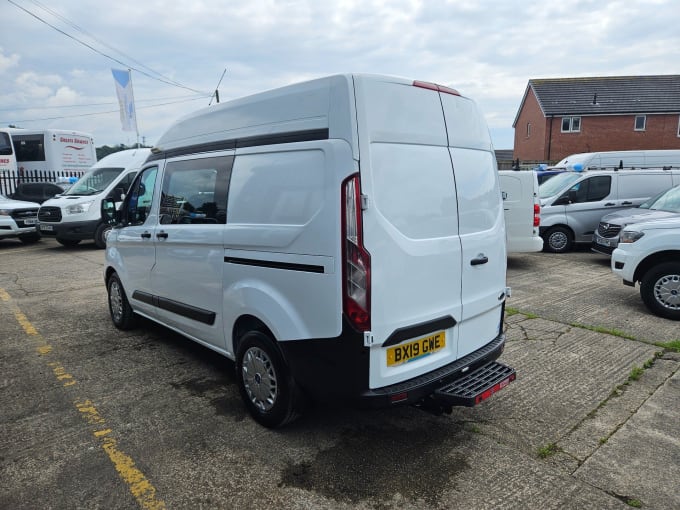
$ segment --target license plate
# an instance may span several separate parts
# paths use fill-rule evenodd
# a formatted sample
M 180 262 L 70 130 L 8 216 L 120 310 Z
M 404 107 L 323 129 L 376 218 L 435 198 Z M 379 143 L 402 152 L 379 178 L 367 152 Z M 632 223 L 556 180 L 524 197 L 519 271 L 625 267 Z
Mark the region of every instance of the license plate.
M 51 225 L 40 224 L 40 230 L 45 231 L 51 231 L 53 230 L 53 226 Z
M 394 366 L 417 360 L 436 352 L 444 348 L 446 344 L 445 332 L 441 331 L 427 336 L 407 343 L 394 346 L 387 349 L 387 366 Z
M 36 219 L 24 219 L 23 221 L 25 225 L 35 225 L 37 221 Z

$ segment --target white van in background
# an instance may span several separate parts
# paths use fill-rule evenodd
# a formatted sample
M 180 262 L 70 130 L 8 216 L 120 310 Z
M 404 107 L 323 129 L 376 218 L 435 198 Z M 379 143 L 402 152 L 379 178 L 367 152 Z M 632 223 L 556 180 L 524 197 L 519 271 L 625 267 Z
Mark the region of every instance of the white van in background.
M 625 169 L 666 168 L 680 169 L 680 150 L 630 150 L 626 151 L 608 151 L 572 154 L 548 169 L 586 170 Z
M 8 174 L 16 175 L 17 168 L 15 151 L 11 136 L 9 129 L 0 129 L 0 175 L 10 175 Z
M 639 169 L 637 170 L 589 170 L 580 172 L 566 171 L 549 179 L 539 186 L 539 195 L 541 203 L 541 220 L 540 233 L 544 240 L 544 250 L 558 253 L 570 251 L 574 243 L 590 243 L 602 217 L 611 212 L 640 205 L 651 197 L 662 191 L 680 183 L 680 170 Z
M 27 129 L 13 128 L 8 130 L 11 135 L 15 150 L 18 170 L 20 175 L 41 178 L 45 176 L 47 172 L 55 172 L 62 175 L 85 171 L 94 165 L 97 160 L 94 141 L 91 135 L 83 132 L 55 129 Z
M 56 237 L 57 242 L 65 246 L 74 246 L 83 240 L 93 240 L 98 248 L 106 247 L 106 237 L 111 226 L 102 218 L 101 203 L 104 198 L 113 198 L 115 202 L 120 203 L 139 169 L 150 154 L 150 148 L 141 148 L 120 151 L 107 156 L 98 162 L 62 195 L 45 201 L 39 209 L 39 227 L 42 235 Z
M 152 319 L 235 361 L 237 383 L 248 410 L 257 422 L 270 427 L 282 426 L 294 417 L 305 397 L 329 402 L 352 401 L 382 407 L 412 404 L 437 413 L 450 411 L 452 405 L 475 405 L 511 383 L 515 370 L 495 361 L 504 349 L 503 315 L 507 295 L 505 230 L 495 157 L 486 123 L 474 102 L 454 90 L 430 83 L 376 75 L 338 75 L 280 88 L 203 109 L 178 121 L 162 136 L 128 192 L 107 242 L 105 275 L 112 321 L 120 330 L 132 327 L 136 314 Z M 116 211 L 111 201 L 105 210 Z
M 498 172 L 503 200 L 507 248 L 508 253 L 537 252 L 542 250 L 544 242 L 539 233 L 540 219 L 540 205 L 538 195 L 538 179 L 536 171 L 525 171 L 506 170 Z

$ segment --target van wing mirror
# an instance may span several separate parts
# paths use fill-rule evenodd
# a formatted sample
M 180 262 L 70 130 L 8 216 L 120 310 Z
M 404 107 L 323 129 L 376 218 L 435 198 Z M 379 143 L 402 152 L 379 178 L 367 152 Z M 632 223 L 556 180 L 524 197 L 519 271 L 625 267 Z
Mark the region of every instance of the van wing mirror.
M 108 197 L 102 200 L 101 207 L 101 215 L 104 222 L 113 225 L 120 223 L 120 213 L 116 205 L 116 202 L 113 197 Z

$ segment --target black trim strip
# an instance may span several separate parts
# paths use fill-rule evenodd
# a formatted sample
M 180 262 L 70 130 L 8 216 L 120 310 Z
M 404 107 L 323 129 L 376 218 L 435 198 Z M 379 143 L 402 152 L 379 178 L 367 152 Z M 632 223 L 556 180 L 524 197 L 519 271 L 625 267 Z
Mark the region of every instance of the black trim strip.
M 296 271 L 318 273 L 324 273 L 325 271 L 323 266 L 317 265 L 303 264 L 274 261 L 228 257 L 224 256 L 224 262 L 233 264 L 253 266 Z
M 196 321 L 210 325 L 215 324 L 216 313 L 186 304 L 140 291 L 134 291 L 132 297 L 134 299 L 164 310 L 183 316 Z
M 226 150 L 232 150 L 238 148 L 301 142 L 329 139 L 329 128 L 322 128 L 320 129 L 304 130 L 262 135 L 228 139 L 213 142 L 191 145 L 165 151 L 161 150 L 153 153 L 147 158 L 147 162 L 158 160 L 193 154 Z
M 420 323 L 415 325 L 396 329 L 385 341 L 382 345 L 382 347 L 386 347 L 400 343 L 405 340 L 423 336 L 433 332 L 454 327 L 458 322 L 451 316 L 450 315 Z

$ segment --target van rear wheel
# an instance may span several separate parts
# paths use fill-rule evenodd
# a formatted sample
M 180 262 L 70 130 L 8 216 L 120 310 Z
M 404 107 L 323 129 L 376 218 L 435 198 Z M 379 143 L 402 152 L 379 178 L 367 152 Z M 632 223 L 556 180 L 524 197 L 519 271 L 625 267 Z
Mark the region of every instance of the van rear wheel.
M 680 263 L 676 262 L 666 262 L 652 268 L 642 277 L 640 288 L 641 297 L 646 306 L 655 314 L 659 316 L 674 320 L 680 320 Z
M 573 243 L 573 236 L 570 230 L 564 227 L 556 226 L 547 230 L 543 235 L 544 243 L 544 251 L 555 253 L 564 253 L 571 250 Z
M 270 428 L 275 428 L 283 426 L 295 419 L 298 415 L 297 407 L 298 397 L 297 387 L 275 342 L 269 335 L 260 331 L 251 331 L 243 336 L 239 343 L 236 356 L 236 363 L 237 381 L 242 398 L 252 417 L 263 426 Z

